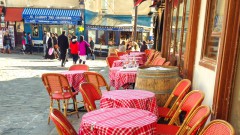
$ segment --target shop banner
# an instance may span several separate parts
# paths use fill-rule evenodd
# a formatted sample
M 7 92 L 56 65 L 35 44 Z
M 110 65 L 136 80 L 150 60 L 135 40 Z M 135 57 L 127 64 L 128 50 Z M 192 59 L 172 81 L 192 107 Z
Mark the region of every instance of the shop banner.
M 26 23 L 30 23 L 45 24 L 65 24 L 76 25 L 79 23 L 76 21 L 58 21 L 60 20 L 56 21 L 57 20 L 53 21 L 41 20 L 26 20 L 25 18 L 24 22 Z

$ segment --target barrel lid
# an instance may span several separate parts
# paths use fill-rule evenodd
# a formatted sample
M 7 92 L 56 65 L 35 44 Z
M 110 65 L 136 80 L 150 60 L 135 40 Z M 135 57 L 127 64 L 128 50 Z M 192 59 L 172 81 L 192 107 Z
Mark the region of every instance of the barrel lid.
M 150 71 L 154 72 L 156 71 L 159 72 L 178 72 L 178 67 L 174 66 L 142 66 L 138 68 L 138 71 L 147 71 L 152 72 Z

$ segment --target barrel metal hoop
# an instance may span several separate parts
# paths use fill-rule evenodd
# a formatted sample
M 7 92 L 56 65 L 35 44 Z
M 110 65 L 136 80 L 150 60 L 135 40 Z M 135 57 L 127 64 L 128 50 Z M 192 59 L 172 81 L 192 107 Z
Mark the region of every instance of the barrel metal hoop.
M 141 78 L 154 78 L 159 80 L 168 79 L 168 78 L 172 79 L 173 78 L 180 79 L 180 77 L 172 76 L 165 76 L 167 77 L 161 76 L 162 77 L 156 76 L 138 76 L 139 80 Z

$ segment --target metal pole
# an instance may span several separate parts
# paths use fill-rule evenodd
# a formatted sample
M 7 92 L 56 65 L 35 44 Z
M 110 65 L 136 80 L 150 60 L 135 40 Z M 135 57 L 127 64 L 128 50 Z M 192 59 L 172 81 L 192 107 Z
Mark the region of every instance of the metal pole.
M 134 25 L 133 37 L 133 41 L 137 42 L 136 41 L 137 37 L 137 24 L 138 12 L 137 14 L 138 10 L 138 6 L 135 6 L 135 12 Z

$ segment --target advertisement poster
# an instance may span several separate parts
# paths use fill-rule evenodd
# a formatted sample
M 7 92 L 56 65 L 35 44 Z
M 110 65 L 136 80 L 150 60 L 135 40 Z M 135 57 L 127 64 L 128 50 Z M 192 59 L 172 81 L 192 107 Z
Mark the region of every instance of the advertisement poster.
M 24 26 L 23 22 L 16 22 L 16 28 L 17 32 L 23 32 L 24 30 Z
M 14 30 L 14 26 L 10 26 L 8 27 L 10 38 L 11 36 L 11 45 L 14 49 L 15 45 L 15 41 Z

